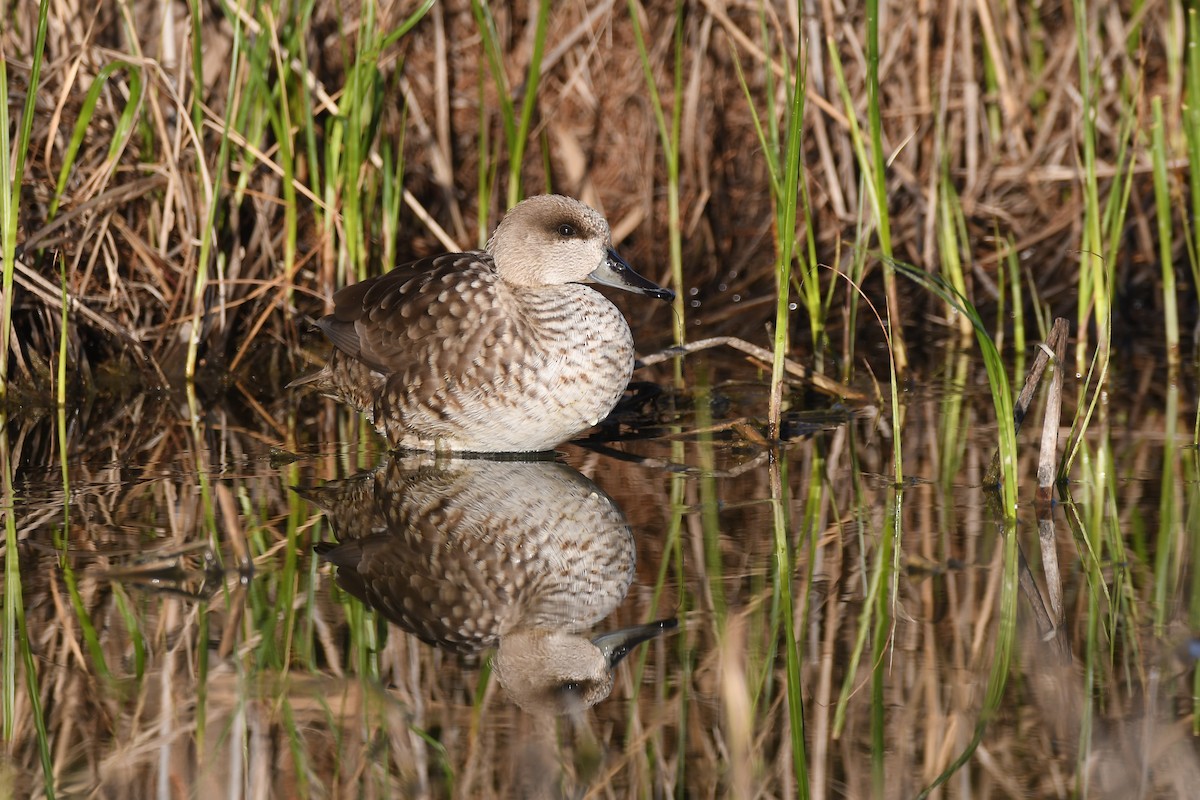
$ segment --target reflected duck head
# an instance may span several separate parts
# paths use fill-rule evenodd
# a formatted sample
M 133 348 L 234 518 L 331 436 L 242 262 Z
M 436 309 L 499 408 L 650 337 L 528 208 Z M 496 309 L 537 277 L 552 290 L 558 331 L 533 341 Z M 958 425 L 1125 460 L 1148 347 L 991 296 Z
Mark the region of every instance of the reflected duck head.
M 499 681 L 511 699 L 528 712 L 545 715 L 561 715 L 581 712 L 603 700 L 611 693 L 614 671 L 619 662 L 638 645 L 677 627 L 677 621 L 671 618 L 625 628 L 596 636 L 590 640 L 583 636 L 559 629 L 536 628 L 516 631 L 500 640 L 493 663 Z

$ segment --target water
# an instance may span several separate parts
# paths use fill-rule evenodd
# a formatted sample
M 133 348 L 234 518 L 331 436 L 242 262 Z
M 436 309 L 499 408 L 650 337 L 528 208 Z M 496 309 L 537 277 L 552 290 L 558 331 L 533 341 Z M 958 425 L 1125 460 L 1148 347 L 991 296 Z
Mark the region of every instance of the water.
M 123 411 L 9 420 L 3 446 L 17 547 L 5 546 L 7 612 L 18 584 L 26 626 L 5 651 L 15 670 L 12 745 L 0 763 L 0 783 L 16 796 L 40 796 L 46 788 L 27 670 L 32 663 L 50 770 L 59 796 L 402 797 L 797 796 L 803 779 L 816 797 L 914 797 L 950 769 L 938 796 L 1188 797 L 1200 774 L 1192 729 L 1199 590 L 1194 587 L 1196 456 L 1175 388 L 1106 403 L 1092 420 L 1064 496 L 1048 513 L 1043 550 L 1034 500 L 1040 404 L 1020 432 L 1017 526 L 1005 528 L 981 485 L 997 434 L 979 366 L 949 354 L 942 369 L 907 384 L 903 436 L 905 482 L 894 486 L 890 422 L 874 411 L 818 404 L 790 413 L 788 441 L 775 460 L 754 440 L 754 414 L 767 406 L 758 373 L 735 360 L 695 362 L 696 373 L 718 379 L 711 391 L 645 392 L 627 410 L 619 441 L 566 445 L 552 462 L 490 462 L 388 457 L 353 415 L 316 399 L 203 404 L 176 397 L 144 398 Z

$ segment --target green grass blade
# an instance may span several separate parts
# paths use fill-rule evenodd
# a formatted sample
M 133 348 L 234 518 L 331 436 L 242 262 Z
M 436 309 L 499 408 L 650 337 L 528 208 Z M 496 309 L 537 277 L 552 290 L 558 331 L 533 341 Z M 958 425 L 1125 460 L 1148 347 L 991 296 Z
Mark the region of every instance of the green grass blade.
M 230 130 L 230 119 L 227 115 L 221 138 L 214 171 L 210 174 L 205 163 L 205 154 L 199 149 L 196 154 L 198 174 L 201 178 L 205 208 L 206 224 L 201 239 L 200 249 L 195 266 L 195 273 L 191 300 L 192 314 L 185 368 L 185 376 L 190 384 L 195 376 L 199 347 L 206 310 L 204 298 L 208 282 L 209 259 L 215 239 L 219 203 L 218 199 L 221 189 L 220 176 L 224 175 L 231 145 Z M 225 106 L 232 108 L 240 66 L 239 56 L 241 51 L 242 29 L 240 16 L 233 15 L 233 42 L 229 84 Z M 203 142 L 203 128 L 192 131 L 198 142 Z
M 831 63 L 848 120 L 853 148 L 861 170 L 867 177 L 864 181 L 866 189 L 866 201 L 871 205 L 877 225 L 887 215 L 884 177 L 876 168 L 873 160 L 868 158 L 864 141 L 859 128 L 853 102 L 835 43 L 831 37 L 827 43 Z M 903 483 L 903 464 L 901 443 L 902 409 L 899 400 L 898 377 L 904 366 L 904 348 L 893 319 L 893 314 L 898 312 L 891 298 L 895 295 L 893 275 L 894 266 L 890 256 L 890 240 L 889 236 L 885 257 L 884 275 L 885 287 L 888 296 L 887 311 L 887 335 L 889 339 L 889 350 L 892 356 L 889 362 L 891 372 L 890 389 L 894 481 L 898 484 Z M 856 272 L 854 279 L 855 285 L 861 285 L 861 275 Z
M 679 157 L 681 116 L 683 105 L 683 36 L 684 6 L 681 0 L 676 1 L 673 43 L 673 96 L 672 117 L 669 125 L 666 117 L 641 23 L 641 4 L 636 0 L 628 0 L 628 11 L 637 49 L 667 168 L 668 215 L 668 234 L 672 281 L 676 294 L 673 304 L 674 344 L 682 344 L 686 336 L 686 313 L 682 266 L 682 249 L 679 186 Z M 675 359 L 675 384 L 681 388 L 683 381 L 681 360 Z
M 130 99 L 125 105 L 118 119 L 116 128 L 113 132 L 106 160 L 110 165 L 116 163 L 133 129 L 137 112 L 140 107 L 143 92 L 142 70 L 129 61 L 119 60 L 107 64 L 95 77 L 85 97 L 62 160 L 54 194 L 47 213 L 47 221 L 53 220 L 57 213 L 69 174 L 74 165 L 79 148 L 90 125 L 100 96 L 112 74 L 121 69 L 129 71 Z
M 1190 223 L 1190 235 L 1187 240 L 1189 259 L 1194 285 L 1200 293 L 1200 9 L 1194 6 L 1187 9 L 1185 75 L 1186 101 L 1183 105 L 1184 131 L 1186 144 L 1191 206 Z
M 986 686 L 984 701 L 971 739 L 967 746 L 942 773 L 918 795 L 918 800 L 923 800 L 967 763 L 976 751 L 989 725 L 1003 701 L 1014 647 L 1018 593 L 1018 558 L 1016 521 L 1009 511 L 1002 520 L 1004 555 L 1004 562 L 997 635 L 994 655 Z
M 782 613 L 781 620 L 787 679 L 786 693 L 792 762 L 796 786 L 800 797 L 809 797 L 808 764 L 806 742 L 800 648 L 795 636 L 795 619 L 793 593 L 793 568 L 789 538 L 788 499 L 786 489 L 786 462 L 772 456 L 769 464 L 773 538 L 773 568 L 775 592 L 778 597 Z
M 544 50 L 550 3 L 549 0 L 540 0 L 538 6 L 532 54 L 525 82 L 520 120 L 516 131 L 514 140 L 510 142 L 510 152 L 508 194 L 508 207 L 514 206 L 522 199 L 521 176 L 525 153 L 537 99 L 537 91 L 541 76 L 541 64 Z
M 0 471 L 4 476 L 3 492 L 5 539 L 3 651 L 0 655 L 2 675 L 0 701 L 3 712 L 2 738 L 6 741 L 12 741 L 16 727 L 16 664 L 20 650 L 17 637 L 21 626 L 17 618 L 22 609 L 22 588 L 20 567 L 16 544 L 17 540 L 15 520 L 13 511 L 15 500 L 12 488 L 7 432 L 7 414 L 0 414 Z
M 30 78 L 15 145 L 15 153 L 11 150 L 7 66 L 7 56 L 0 47 L 0 258 L 3 264 L 3 298 L 0 304 L 0 342 L 9 343 L 12 323 L 13 284 L 21 189 L 32 129 L 48 25 L 49 0 L 40 0 L 37 27 L 31 63 Z M 9 347 L 0 345 L 0 401 L 7 395 Z
M 1152 98 L 1153 123 L 1152 128 L 1152 153 L 1159 253 L 1162 279 L 1163 309 L 1163 320 L 1165 328 L 1168 364 L 1173 373 L 1180 365 L 1180 344 L 1174 261 L 1172 253 L 1172 218 L 1171 201 L 1167 170 L 1167 160 L 1162 103 L 1161 96 Z
M 1102 256 L 1104 252 L 1097 173 L 1096 140 L 1096 102 L 1089 44 L 1089 17 L 1086 0 L 1073 0 L 1082 109 L 1080 113 L 1084 177 L 1083 183 L 1084 203 L 1083 238 L 1080 246 L 1081 260 L 1077 329 L 1077 362 L 1082 363 L 1086 352 L 1088 323 L 1094 318 L 1099 338 L 1099 349 L 1107 353 L 1109 311 L 1111 304 L 1112 264 L 1105 264 Z
M 970 320 L 982 353 L 997 420 L 1001 471 L 1002 513 L 1006 519 L 1016 514 L 1016 433 L 1013 415 L 1013 400 L 1009 382 L 1002 358 L 975 307 L 942 278 L 927 273 L 913 266 L 894 260 L 893 265 L 896 271 L 934 293 Z
M 511 154 L 517 138 L 517 126 L 514 108 L 503 62 L 503 58 L 494 21 L 490 7 L 485 0 L 472 0 L 471 6 L 483 44 L 487 65 L 497 89 L 498 101 L 500 105 L 500 116 L 506 143 Z
M 790 87 L 791 99 L 786 137 L 786 152 L 783 179 L 783 205 L 779 223 L 780 250 L 776 265 L 776 306 L 770 404 L 768 414 L 769 438 L 778 438 L 781 415 L 785 356 L 787 351 L 790 313 L 790 296 L 792 263 L 795 251 L 796 220 L 803 166 L 800 157 L 803 132 L 804 98 L 806 87 L 804 70 L 798 66 L 802 63 L 798 55 L 794 84 Z
M 433 7 L 437 0 L 425 0 L 422 4 L 415 10 L 393 31 L 385 35 L 380 42 L 381 49 L 386 48 L 397 42 L 417 25 Z

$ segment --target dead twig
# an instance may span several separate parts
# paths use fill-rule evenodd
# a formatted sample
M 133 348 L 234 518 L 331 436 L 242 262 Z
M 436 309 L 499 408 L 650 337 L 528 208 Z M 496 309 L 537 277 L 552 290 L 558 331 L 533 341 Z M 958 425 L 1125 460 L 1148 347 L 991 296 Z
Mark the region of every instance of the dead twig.
M 86 306 L 76 297 L 68 292 L 67 297 L 69 313 L 86 322 L 114 336 L 126 344 L 138 357 L 137 364 L 151 369 L 161 386 L 166 386 L 169 382 L 159 364 L 131 331 L 108 317 Z M 21 260 L 17 258 L 14 276 L 15 282 L 37 297 L 48 306 L 61 311 L 63 299 L 61 288 L 52 284 Z
M 742 339 L 730 336 L 721 336 L 698 340 L 667 348 L 654 354 L 643 357 L 636 363 L 635 368 L 648 366 L 715 347 L 728 346 L 761 361 L 770 363 L 774 356 L 769 349 L 752 344 Z M 801 365 L 789 359 L 784 359 L 785 370 L 789 375 L 809 383 L 817 390 L 850 402 L 866 402 L 866 396 L 859 391 L 843 385 L 826 376 L 812 372 Z
M 1014 428 L 1019 431 L 1031 403 L 1035 391 L 1050 360 L 1052 354 L 1064 347 L 1069 328 L 1068 322 L 1062 318 L 1056 318 L 1044 346 L 1040 348 L 1029 371 L 1023 388 L 1014 406 Z M 1000 460 L 999 448 L 996 450 L 984 478 L 984 485 L 995 485 L 999 482 Z

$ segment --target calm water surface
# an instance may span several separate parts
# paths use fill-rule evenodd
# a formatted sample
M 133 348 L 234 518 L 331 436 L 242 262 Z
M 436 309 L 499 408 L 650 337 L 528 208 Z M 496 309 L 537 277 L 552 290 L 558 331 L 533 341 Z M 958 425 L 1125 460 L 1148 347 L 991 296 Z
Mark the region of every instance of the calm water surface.
M 1018 525 L 1006 529 L 981 485 L 997 436 L 981 367 L 951 354 L 939 370 L 906 386 L 903 430 L 904 484 L 893 485 L 891 423 L 872 408 L 842 408 L 811 396 L 789 418 L 789 440 L 773 459 L 752 433 L 766 396 L 755 371 L 735 361 L 700 362 L 714 389 L 641 393 L 614 441 L 565 445 L 552 460 L 497 461 L 388 456 L 352 415 L 311 397 L 248 402 L 236 389 L 226 405 L 146 397 L 122 410 L 7 420 L 2 463 L 8 466 L 5 612 L 23 609 L 24 625 L 10 642 L 13 737 L 0 761 L 0 794 L 44 796 L 47 770 L 60 797 L 793 797 L 806 780 L 813 797 L 914 797 L 941 777 L 937 797 L 1191 797 L 1200 777 L 1195 741 L 1196 647 L 1197 454 L 1190 442 L 1195 401 L 1177 386 L 1100 404 L 1075 459 L 1069 484 L 1052 508 L 1035 504 L 1040 399 L 1020 435 Z

